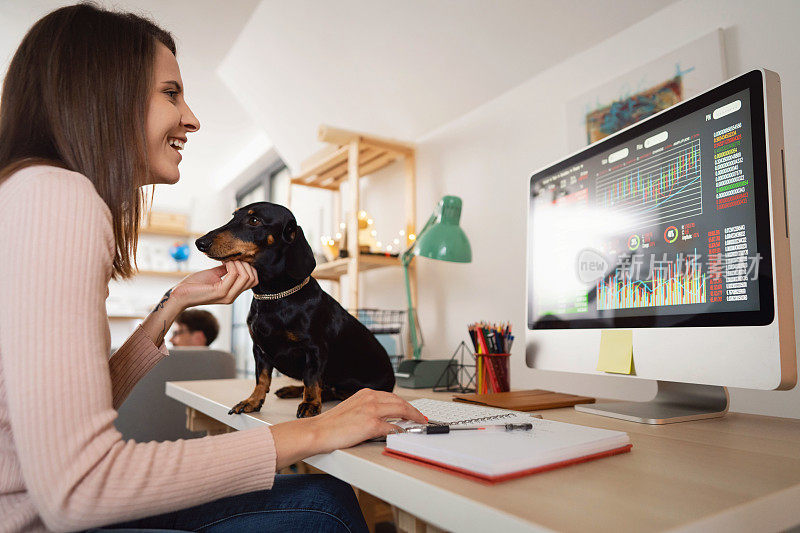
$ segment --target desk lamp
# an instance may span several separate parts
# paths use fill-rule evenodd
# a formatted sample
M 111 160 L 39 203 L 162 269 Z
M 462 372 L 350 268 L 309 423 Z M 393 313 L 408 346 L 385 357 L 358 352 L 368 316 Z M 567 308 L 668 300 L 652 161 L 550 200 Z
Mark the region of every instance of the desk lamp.
M 413 356 L 415 360 L 420 360 L 421 354 L 422 342 L 418 339 L 409 279 L 409 266 L 414 256 L 416 255 L 449 262 L 468 263 L 472 260 L 471 248 L 467 237 L 459 225 L 462 205 L 461 198 L 454 196 L 444 196 L 439 202 L 433 213 L 410 247 L 401 255 L 401 260 L 404 271 L 408 303 L 408 316 L 413 348 Z

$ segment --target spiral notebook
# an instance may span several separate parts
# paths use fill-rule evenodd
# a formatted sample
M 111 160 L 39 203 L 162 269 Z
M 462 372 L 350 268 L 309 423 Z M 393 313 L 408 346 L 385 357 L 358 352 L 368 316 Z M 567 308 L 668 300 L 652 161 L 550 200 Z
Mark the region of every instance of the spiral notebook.
M 529 413 L 475 405 L 460 404 L 448 401 L 434 400 L 425 398 L 409 401 L 412 405 L 428 418 L 431 424 L 443 424 L 465 426 L 495 425 L 530 422 L 531 418 L 541 418 L 541 416 Z M 407 420 L 388 420 L 394 424 L 404 429 L 420 425 L 415 422 Z M 387 437 L 377 437 L 369 441 L 385 442 Z
M 541 418 L 541 416 L 519 411 L 476 405 L 472 405 L 424 398 L 411 401 L 410 403 L 429 419 L 430 423 L 437 424 L 462 425 L 475 425 L 521 423 L 530 422 L 531 418 Z M 397 425 L 403 427 L 405 423 L 401 423 Z M 413 423 L 409 425 L 417 425 Z
M 417 434 L 394 434 L 387 436 L 383 454 L 487 484 L 492 484 L 577 463 L 628 452 L 632 446 L 627 433 L 539 419 L 529 414 L 493 409 L 499 412 L 465 418 L 435 421 L 456 425 L 485 425 L 527 422 L 534 424 L 532 431 L 511 431 L 493 430 L 461 431 L 435 435 Z M 436 410 L 445 406 L 426 404 L 432 400 L 415 400 L 412 404 L 434 421 L 428 413 L 438 412 L 440 417 L 447 418 L 447 413 Z M 454 404 L 473 409 L 492 409 L 460 404 Z

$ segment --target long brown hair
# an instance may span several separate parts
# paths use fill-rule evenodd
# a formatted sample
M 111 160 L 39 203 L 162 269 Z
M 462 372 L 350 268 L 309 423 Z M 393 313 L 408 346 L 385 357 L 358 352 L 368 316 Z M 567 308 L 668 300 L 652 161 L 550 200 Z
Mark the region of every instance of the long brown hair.
M 163 43 L 175 55 L 175 44 L 170 34 L 145 18 L 133 14 L 108 11 L 88 3 L 59 8 L 39 20 L 28 32 L 14 55 L 6 75 L 0 100 L 0 183 L 17 170 L 35 164 L 52 164 L 83 174 L 90 180 L 111 211 L 116 248 L 113 264 L 114 279 L 131 277 L 135 272 L 135 258 L 140 220 L 145 209 L 145 199 L 142 188 L 149 173 L 146 145 L 145 122 L 148 98 L 153 78 L 157 42 Z

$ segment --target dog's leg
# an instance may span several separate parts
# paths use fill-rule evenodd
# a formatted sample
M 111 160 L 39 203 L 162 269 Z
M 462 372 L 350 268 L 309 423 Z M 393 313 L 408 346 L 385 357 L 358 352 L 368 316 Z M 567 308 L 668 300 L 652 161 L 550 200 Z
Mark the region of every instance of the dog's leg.
M 315 416 L 319 414 L 321 410 L 321 387 L 318 381 L 314 382 L 307 382 L 304 380 L 303 400 L 298 407 L 297 414 L 297 418 L 302 418 Z
M 306 365 L 304 371 L 303 382 L 304 386 L 303 393 L 303 400 L 299 405 L 297 411 L 297 418 L 302 418 L 316 416 L 321 412 L 322 394 L 322 385 L 320 382 L 325 362 L 321 356 L 322 352 L 327 355 L 327 348 L 324 344 L 321 346 L 309 346 L 306 353 Z
M 279 398 L 283 399 L 292 398 L 300 398 L 303 394 L 304 386 L 288 385 L 290 386 L 285 386 L 277 390 L 274 394 Z
M 334 387 L 323 387 L 321 393 L 321 400 L 323 403 L 331 401 L 340 401 L 345 400 L 354 394 L 353 392 L 343 392 Z
M 256 385 L 251 395 L 246 399 L 238 403 L 230 410 L 228 414 L 239 414 L 243 413 L 256 412 L 260 411 L 270 387 L 272 372 L 272 366 L 261 362 L 257 360 L 256 363 L 258 374 Z

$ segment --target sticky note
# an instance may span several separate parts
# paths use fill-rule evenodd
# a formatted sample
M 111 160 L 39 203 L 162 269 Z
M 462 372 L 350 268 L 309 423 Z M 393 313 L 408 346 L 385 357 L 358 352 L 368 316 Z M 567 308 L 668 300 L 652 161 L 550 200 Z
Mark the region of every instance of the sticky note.
M 601 335 L 600 350 L 597 370 L 605 372 L 623 374 L 633 374 L 633 357 L 632 334 L 632 330 L 602 330 Z

